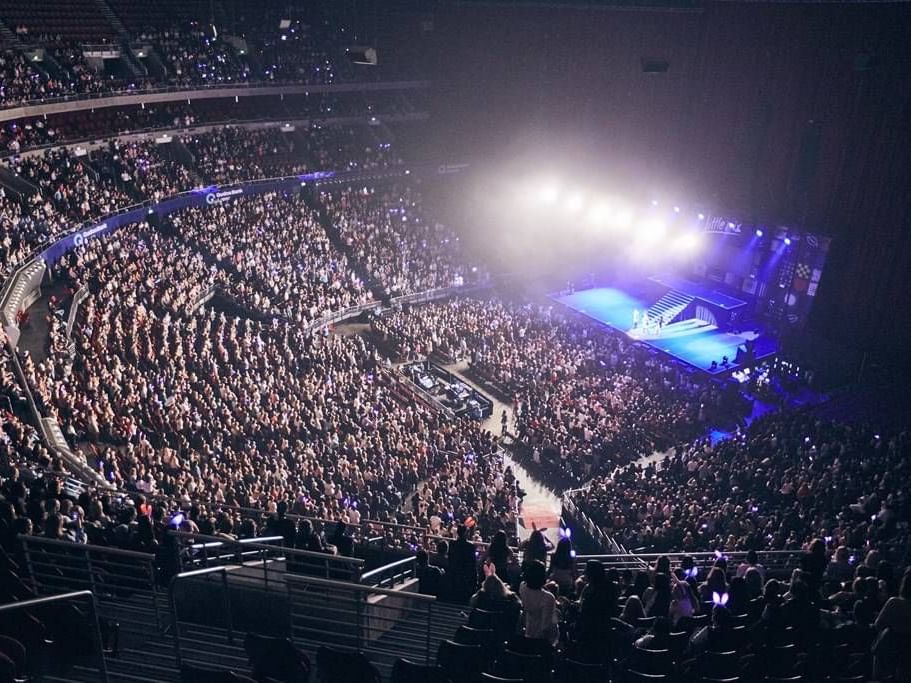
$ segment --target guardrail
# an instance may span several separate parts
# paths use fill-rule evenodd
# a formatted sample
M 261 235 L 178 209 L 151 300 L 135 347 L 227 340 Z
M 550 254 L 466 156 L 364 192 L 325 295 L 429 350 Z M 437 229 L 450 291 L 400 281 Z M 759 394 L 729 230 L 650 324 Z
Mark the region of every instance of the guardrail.
M 360 578 L 360 582 L 365 585 L 384 588 L 393 588 L 398 585 L 403 585 L 409 580 L 416 579 L 416 557 L 407 557 L 364 573 Z
M 437 603 L 434 597 L 411 592 L 358 585 L 306 576 L 290 576 L 287 583 L 292 637 L 309 645 L 349 648 L 383 658 L 403 657 L 416 661 L 432 662 L 439 639 L 434 626 L 434 613 Z
M 575 524 L 582 527 L 600 547 L 604 551 L 621 555 L 625 550 L 612 536 L 606 533 L 596 524 L 590 518 L 586 513 L 579 509 L 572 497 L 583 489 L 575 489 L 564 493 L 562 500 L 563 512 L 564 516 L 569 516 Z
M 182 100 L 205 99 L 215 99 L 225 97 L 245 97 L 269 95 L 290 95 L 320 93 L 427 89 L 431 83 L 425 80 L 411 81 L 351 82 L 324 85 L 280 84 L 261 82 L 256 83 L 181 86 L 168 86 L 148 88 L 135 88 L 103 93 L 92 93 L 65 95 L 17 102 L 0 106 L 0 122 L 29 116 L 110 107 L 136 105 Z
M 179 617 L 178 601 L 176 597 L 178 584 L 187 580 L 203 577 L 207 580 L 217 575 L 220 580 L 221 605 L 228 643 L 234 645 L 234 632 L 230 593 L 228 585 L 228 567 L 221 566 L 183 572 L 173 577 L 169 583 L 168 590 L 168 599 L 170 610 L 170 621 L 176 665 L 179 670 L 182 666 L 183 660 L 181 648 L 181 626 L 182 622 Z
M 288 573 L 304 573 L 334 579 L 342 579 L 355 582 L 359 580 L 365 563 L 363 559 L 283 547 L 281 537 L 270 537 L 235 540 L 171 530 L 167 533 L 181 542 L 181 569 L 229 565 L 240 565 L 250 567 L 258 567 L 265 585 Z
M 672 567 L 678 567 L 684 557 L 691 558 L 703 577 L 721 556 L 727 560 L 728 573 L 734 573 L 739 564 L 746 561 L 747 551 L 739 551 L 724 553 L 717 552 L 639 553 L 633 551 L 628 553 L 597 555 L 580 555 L 576 557 L 576 567 L 579 572 L 584 571 L 585 563 L 589 560 L 599 560 L 607 569 L 630 570 L 642 570 L 654 567 L 656 561 L 662 556 L 668 558 Z M 788 574 L 795 568 L 799 567 L 802 551 L 758 551 L 758 560 L 769 573 Z
M 154 555 L 92 545 L 20 535 L 18 540 L 22 543 L 29 571 L 29 582 L 37 595 L 50 595 L 73 591 L 91 591 L 96 597 L 100 616 L 119 622 L 125 627 L 140 632 L 163 629 L 164 621 L 162 611 L 164 596 L 158 577 Z
M 101 683 L 106 683 L 108 679 L 107 667 L 105 662 L 103 642 L 98 617 L 98 611 L 95 597 L 90 590 L 82 590 L 29 600 L 0 605 L 0 622 L 9 619 L 15 614 L 22 612 L 30 615 L 52 606 L 70 605 L 83 606 L 87 609 L 87 625 L 90 630 L 93 643 L 93 656 L 97 663 L 97 671 L 92 672 Z M 43 657 L 53 658 L 53 651 L 41 651 Z

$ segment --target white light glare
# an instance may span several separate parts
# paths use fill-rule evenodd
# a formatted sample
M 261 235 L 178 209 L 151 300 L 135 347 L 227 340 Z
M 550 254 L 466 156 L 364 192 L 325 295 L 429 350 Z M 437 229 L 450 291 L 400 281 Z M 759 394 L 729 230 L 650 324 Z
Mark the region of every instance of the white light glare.
M 553 203 L 557 200 L 559 193 L 559 188 L 556 183 L 546 183 L 541 190 L 541 199 L 547 203 Z
M 691 253 L 697 250 L 702 245 L 702 237 L 700 233 L 696 232 L 688 232 L 681 235 L 675 240 L 675 247 L 680 251 L 684 253 Z
M 585 199 L 583 194 L 580 192 L 576 192 L 566 201 L 566 210 L 571 213 L 578 213 L 583 208 Z
M 638 230 L 638 237 L 640 242 L 646 244 L 653 244 L 659 241 L 665 235 L 667 228 L 666 224 L 662 221 L 658 219 L 652 219 L 643 223 Z

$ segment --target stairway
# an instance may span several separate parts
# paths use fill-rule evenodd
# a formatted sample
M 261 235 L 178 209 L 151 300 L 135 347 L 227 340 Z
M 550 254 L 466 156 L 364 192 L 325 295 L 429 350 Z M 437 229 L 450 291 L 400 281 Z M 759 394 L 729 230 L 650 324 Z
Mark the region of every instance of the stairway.
M 662 317 L 666 324 L 670 323 L 694 301 L 694 297 L 682 293 L 676 290 L 669 290 L 656 302 L 647 310 L 648 320 L 654 320 Z
M 8 198 L 22 199 L 33 195 L 39 192 L 38 187 L 16 174 L 5 166 L 0 166 L 0 184 L 5 190 Z
M 129 33 L 123 24 L 110 7 L 105 0 L 95 0 L 95 3 L 101 14 L 118 34 L 122 41 L 126 42 L 129 38 Z
M 17 37 L 4 22 L 0 21 L 0 47 L 5 48 L 14 46 L 18 41 Z
M 350 250 L 348 246 L 341 237 L 340 233 L 328 214 L 318 197 L 318 189 L 312 188 L 308 191 L 302 189 L 302 195 L 310 208 L 315 211 L 319 222 L 326 232 L 334 248 L 347 256 L 349 264 L 363 283 L 369 287 L 376 301 L 388 303 L 389 295 L 368 271 L 361 262 Z

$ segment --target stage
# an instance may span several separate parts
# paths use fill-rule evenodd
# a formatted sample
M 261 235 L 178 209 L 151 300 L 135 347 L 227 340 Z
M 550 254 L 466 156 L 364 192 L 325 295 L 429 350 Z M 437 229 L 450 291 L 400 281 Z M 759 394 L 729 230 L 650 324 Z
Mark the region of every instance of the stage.
M 739 347 L 750 339 L 755 339 L 755 357 L 757 361 L 773 356 L 777 351 L 777 344 L 771 336 L 763 334 L 758 329 L 724 330 L 725 325 L 714 320 L 708 322 L 694 317 L 680 320 L 663 328 L 655 335 L 641 335 L 633 329 L 633 311 L 652 310 L 663 301 L 677 297 L 676 305 L 682 314 L 688 306 L 717 307 L 720 314 L 747 306 L 744 302 L 716 291 L 698 287 L 691 282 L 679 280 L 674 282 L 675 288 L 667 287 L 672 282 L 654 277 L 650 282 L 660 288 L 656 291 L 651 287 L 643 287 L 641 292 L 628 291 L 613 287 L 598 287 L 567 294 L 551 295 L 552 299 L 594 320 L 621 332 L 692 367 L 713 375 L 722 376 L 737 369 L 736 359 Z M 730 362 L 727 367 L 722 366 L 722 360 L 726 355 Z M 718 367 L 711 368 L 714 360 Z

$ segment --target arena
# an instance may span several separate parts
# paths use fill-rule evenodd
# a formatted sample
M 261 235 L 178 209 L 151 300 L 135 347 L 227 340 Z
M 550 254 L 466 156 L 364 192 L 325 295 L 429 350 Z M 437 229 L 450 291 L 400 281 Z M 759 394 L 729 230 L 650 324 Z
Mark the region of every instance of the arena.
M 510 683 L 911 682 L 911 440 L 908 429 L 911 257 L 909 234 L 911 7 L 904 3 L 703 0 L 489 1 L 0 0 L 0 306 L 5 342 L 0 353 L 0 681 Z

